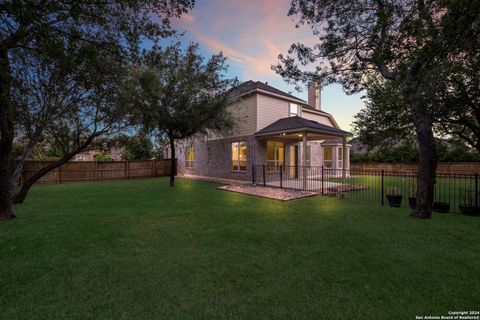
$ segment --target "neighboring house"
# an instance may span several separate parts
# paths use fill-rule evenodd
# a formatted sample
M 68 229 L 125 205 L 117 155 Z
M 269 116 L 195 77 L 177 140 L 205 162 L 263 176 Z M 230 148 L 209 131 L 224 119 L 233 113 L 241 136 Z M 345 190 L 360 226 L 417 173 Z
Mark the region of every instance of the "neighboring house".
M 101 153 L 101 151 L 97 149 L 91 149 L 93 150 L 88 150 L 81 152 L 77 154 L 73 157 L 72 161 L 94 161 L 96 156 Z
M 90 149 L 92 150 L 87 150 L 79 153 L 74 156 L 72 160 L 73 161 L 95 161 L 98 155 L 102 153 L 102 151 L 98 149 Z M 113 161 L 119 161 L 123 160 L 123 156 L 124 148 L 112 147 L 111 147 L 105 155 L 107 155 Z
M 123 159 L 123 155 L 125 151 L 125 148 L 121 147 L 111 147 L 109 150 L 108 154 L 113 161 L 122 161 Z
M 250 180 L 252 176 L 252 165 L 265 165 L 266 171 L 274 172 L 283 167 L 284 173 L 297 178 L 299 166 L 322 166 L 334 169 L 349 169 L 349 146 L 345 142 L 349 133 L 340 129 L 332 115 L 321 110 L 319 85 L 310 85 L 308 89 L 308 102 L 261 82 L 247 81 L 233 90 L 238 98 L 229 108 L 237 122 L 233 132 L 227 136 L 200 138 L 179 142 L 177 146 L 177 173 L 182 174 L 242 180 Z M 347 170 L 338 170 L 340 175 Z M 167 158 L 170 154 L 167 149 Z

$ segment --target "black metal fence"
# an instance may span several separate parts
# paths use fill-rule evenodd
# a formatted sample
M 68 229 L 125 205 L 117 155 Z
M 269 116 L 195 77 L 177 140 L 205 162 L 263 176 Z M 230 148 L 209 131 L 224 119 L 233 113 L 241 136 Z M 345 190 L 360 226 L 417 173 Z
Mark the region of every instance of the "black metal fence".
M 274 168 L 263 165 L 252 165 L 252 183 L 268 186 L 318 192 L 324 195 L 335 195 L 358 201 L 370 202 L 395 207 L 408 207 L 412 208 L 416 207 L 417 172 L 397 172 L 381 170 L 349 170 L 325 168 L 324 166 L 281 166 Z M 434 212 L 459 212 L 476 215 L 479 211 L 479 174 L 437 174 L 435 188 L 434 205 Z

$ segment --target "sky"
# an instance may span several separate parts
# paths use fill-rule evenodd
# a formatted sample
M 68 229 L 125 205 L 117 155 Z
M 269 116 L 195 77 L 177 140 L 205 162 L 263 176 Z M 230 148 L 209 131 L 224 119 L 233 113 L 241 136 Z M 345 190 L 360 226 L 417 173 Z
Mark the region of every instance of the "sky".
M 207 57 L 221 51 L 228 59 L 229 68 L 228 76 L 238 78 L 241 82 L 249 80 L 265 82 L 272 86 L 301 98 L 307 101 L 307 91 L 298 92 L 294 89 L 294 85 L 289 85 L 271 69 L 271 65 L 278 63 L 278 54 L 287 52 L 291 44 L 297 42 L 308 44 L 315 43 L 315 39 L 309 27 L 296 28 L 293 18 L 287 16 L 290 0 L 198 0 L 193 10 L 172 22 L 174 28 L 185 33 L 181 39 L 183 43 L 199 42 L 201 53 Z M 330 85 L 322 89 L 322 110 L 332 113 L 342 129 L 351 131 L 351 124 L 353 117 L 364 105 L 360 94 L 352 95 L 346 95 L 340 85 Z

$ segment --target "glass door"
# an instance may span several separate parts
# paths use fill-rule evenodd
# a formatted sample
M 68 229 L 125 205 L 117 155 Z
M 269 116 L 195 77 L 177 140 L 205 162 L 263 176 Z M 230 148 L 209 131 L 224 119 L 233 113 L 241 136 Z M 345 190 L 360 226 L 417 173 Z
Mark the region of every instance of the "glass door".
M 284 165 L 284 143 L 282 142 L 271 141 L 267 141 L 267 171 L 277 171 L 281 168 L 279 167 Z

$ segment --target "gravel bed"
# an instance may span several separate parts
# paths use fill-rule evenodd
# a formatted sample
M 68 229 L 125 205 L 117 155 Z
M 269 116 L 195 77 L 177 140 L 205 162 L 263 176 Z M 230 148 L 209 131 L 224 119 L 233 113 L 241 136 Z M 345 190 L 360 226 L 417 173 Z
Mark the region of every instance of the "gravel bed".
M 240 193 L 261 197 L 278 200 L 285 201 L 293 200 L 308 197 L 318 195 L 317 192 L 306 191 L 286 188 L 281 189 L 279 188 L 260 185 L 246 184 L 241 185 L 228 185 L 217 188 L 221 190 Z

